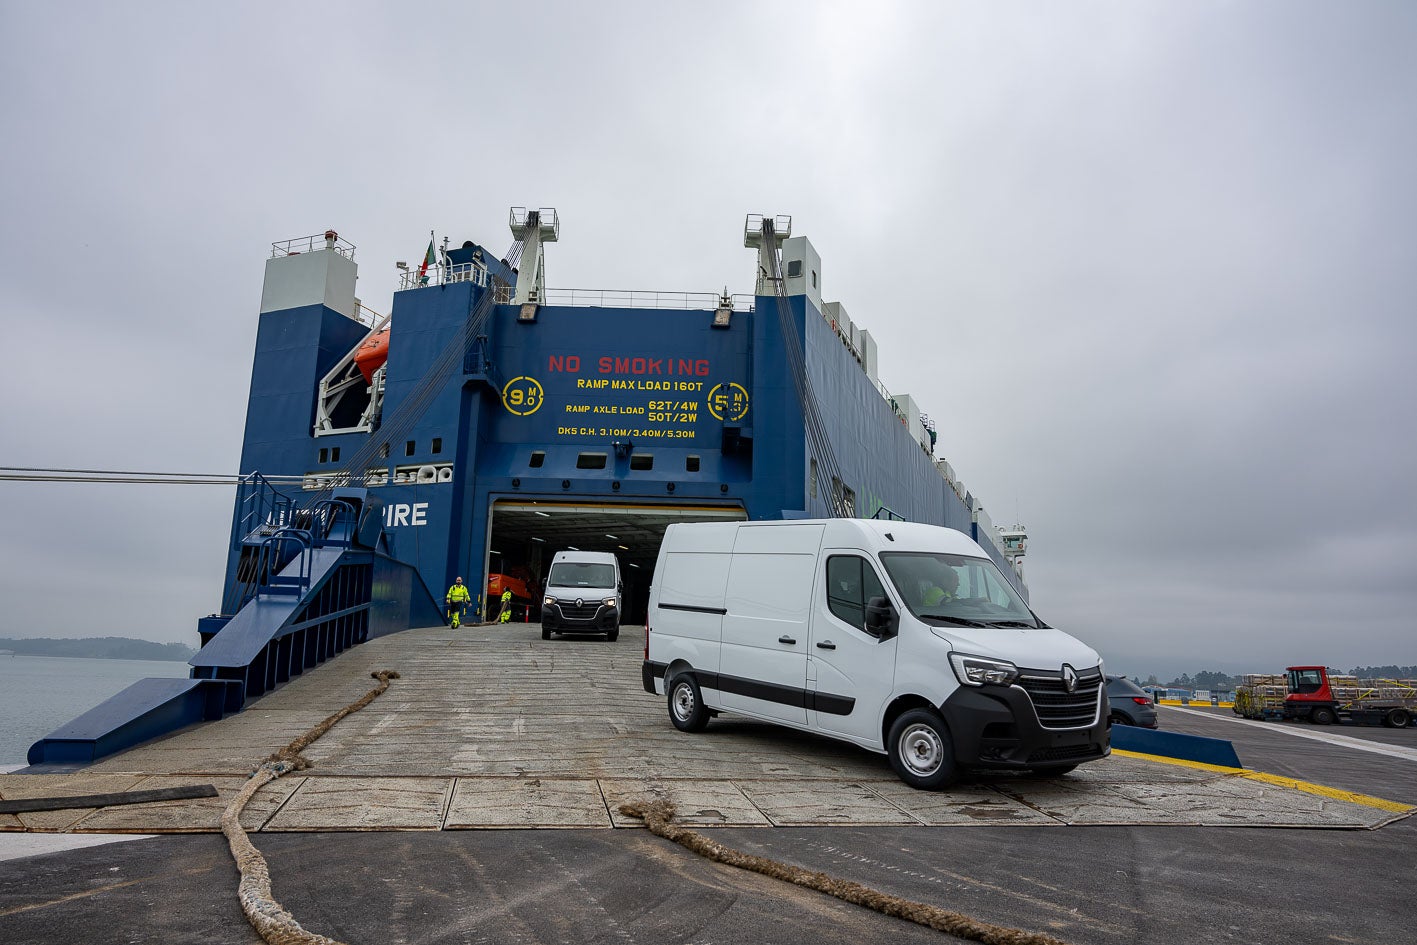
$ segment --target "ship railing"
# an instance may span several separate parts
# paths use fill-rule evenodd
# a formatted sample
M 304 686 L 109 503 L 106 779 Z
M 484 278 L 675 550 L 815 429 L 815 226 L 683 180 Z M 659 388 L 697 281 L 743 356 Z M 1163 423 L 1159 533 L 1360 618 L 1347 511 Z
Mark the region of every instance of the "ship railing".
M 447 284 L 462 283 L 470 283 L 482 287 L 487 285 L 488 273 L 485 265 L 473 262 L 442 264 L 429 268 L 428 272 L 421 276 L 417 267 L 401 269 L 399 289 L 404 290 Z
M 720 293 L 646 290 L 572 289 L 551 289 L 546 290 L 539 303 L 550 306 L 637 309 L 671 309 L 713 311 L 718 308 L 723 297 Z M 750 312 L 754 310 L 755 295 L 738 293 L 729 297 L 734 312 Z M 515 285 L 498 286 L 494 300 L 499 304 L 511 304 L 515 298 Z
M 326 250 L 331 250 L 347 258 L 353 258 L 356 247 L 351 243 L 338 237 L 332 230 L 326 232 L 272 243 L 272 258 Z
M 292 594 L 299 596 L 310 586 L 312 571 L 312 556 L 311 551 L 314 541 L 310 531 L 297 528 L 284 528 L 277 531 L 262 542 L 253 579 L 255 596 L 262 594 Z M 291 562 L 295 562 L 297 566 L 295 573 L 289 575 L 279 573 Z
M 261 529 L 264 534 L 269 534 L 292 523 L 294 516 L 294 505 L 292 499 L 279 491 L 269 479 L 258 472 L 253 472 L 243 479 L 239 487 L 237 535 L 233 536 L 235 542 Z
M 355 316 L 356 320 L 368 327 L 372 328 L 381 323 L 386 317 L 382 314 L 366 306 L 361 302 L 356 300 Z
M 358 517 L 355 507 L 348 500 L 333 498 L 319 499 L 311 505 L 309 530 L 315 546 L 335 545 L 348 546 L 358 524 Z M 345 528 L 337 530 L 343 522 Z

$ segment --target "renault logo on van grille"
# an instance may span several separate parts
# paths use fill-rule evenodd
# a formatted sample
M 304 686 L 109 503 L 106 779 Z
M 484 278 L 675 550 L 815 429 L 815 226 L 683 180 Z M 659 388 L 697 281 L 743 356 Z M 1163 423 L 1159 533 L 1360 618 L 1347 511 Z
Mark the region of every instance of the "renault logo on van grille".
M 576 598 L 575 603 L 576 607 L 579 608 L 584 606 L 584 602 L 582 598 Z M 1073 684 L 1075 687 L 1075 676 L 1074 678 Z M 1072 689 L 1071 685 L 1069 691 Z
M 1099 695 L 1103 680 L 1098 667 L 1079 672 L 1065 663 L 1060 669 L 1052 671 L 1028 670 L 1021 673 L 1017 684 L 1027 692 L 1042 726 L 1048 729 L 1073 729 L 1086 727 L 1097 722 L 1099 707 Z

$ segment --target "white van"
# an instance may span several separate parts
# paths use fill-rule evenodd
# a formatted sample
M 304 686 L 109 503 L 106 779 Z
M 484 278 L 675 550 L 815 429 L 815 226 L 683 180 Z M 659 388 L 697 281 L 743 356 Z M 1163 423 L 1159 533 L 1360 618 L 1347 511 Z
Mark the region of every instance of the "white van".
M 1110 753 L 1103 662 L 1092 648 L 1037 619 L 978 544 L 952 529 L 894 521 L 835 519 L 669 525 L 661 547 L 649 599 L 643 683 L 645 691 L 666 696 L 671 722 L 682 731 L 700 731 L 718 712 L 729 712 L 835 737 L 887 755 L 902 781 L 923 790 L 946 786 L 964 769 L 995 769 L 1060 774 Z
M 622 606 L 622 585 L 618 560 L 614 553 L 573 551 L 568 550 L 555 553 L 547 578 L 541 616 L 542 640 L 550 640 L 553 632 L 568 633 L 605 633 L 608 640 L 617 640 Z

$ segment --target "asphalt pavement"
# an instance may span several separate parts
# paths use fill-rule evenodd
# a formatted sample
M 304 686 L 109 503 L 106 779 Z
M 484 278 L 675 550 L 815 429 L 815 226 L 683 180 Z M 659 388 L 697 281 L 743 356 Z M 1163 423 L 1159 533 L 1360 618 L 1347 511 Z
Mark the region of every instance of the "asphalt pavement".
M 1409 816 L 1375 830 L 1178 825 L 1082 826 L 1035 821 L 997 824 L 708 828 L 707 833 L 722 844 L 1003 925 L 1044 932 L 1078 945 L 1193 945 L 1204 942 L 1394 943 L 1416 941 L 1417 915 L 1410 892 L 1417 869 L 1417 822 Z M 842 943 L 954 941 L 952 937 L 770 879 L 713 863 L 642 829 L 423 830 L 257 833 L 251 839 L 269 860 L 276 898 L 308 929 L 350 943 L 586 943 Z M 237 905 L 238 874 L 222 836 L 204 833 L 155 837 L 0 861 L 0 941 L 10 945 L 145 943 L 260 943 Z M 1389 800 L 1417 804 L 1417 731 L 1244 722 L 1225 710 L 1162 710 L 1166 729 L 1231 739 L 1246 767 Z M 792 764 L 856 765 L 830 742 L 792 739 Z M 1304 737 L 1316 733 L 1356 739 L 1376 750 Z

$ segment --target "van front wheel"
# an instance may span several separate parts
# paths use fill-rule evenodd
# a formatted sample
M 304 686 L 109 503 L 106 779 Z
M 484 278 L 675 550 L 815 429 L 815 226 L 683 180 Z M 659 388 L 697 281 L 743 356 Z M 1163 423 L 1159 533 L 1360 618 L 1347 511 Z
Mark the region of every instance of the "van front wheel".
M 703 704 L 700 689 L 691 674 L 684 673 L 675 677 L 668 689 L 668 708 L 670 717 L 675 727 L 682 731 L 693 732 L 701 731 L 706 727 L 709 717 L 708 711 Z
M 955 780 L 958 770 L 954 757 L 952 740 L 942 718 L 934 710 L 921 708 L 906 711 L 892 725 L 888 741 L 889 756 L 892 766 L 900 778 L 911 787 L 924 790 L 934 790 L 944 787 Z

